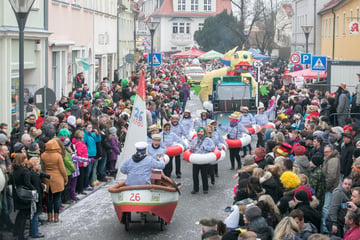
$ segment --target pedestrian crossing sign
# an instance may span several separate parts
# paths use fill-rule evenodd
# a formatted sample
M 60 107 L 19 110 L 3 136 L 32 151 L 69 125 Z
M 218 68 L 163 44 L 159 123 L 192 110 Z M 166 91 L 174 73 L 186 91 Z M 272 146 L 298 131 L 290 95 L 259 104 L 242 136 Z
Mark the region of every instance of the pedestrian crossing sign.
M 150 66 L 152 61 L 154 67 L 162 65 L 161 64 L 161 53 L 153 53 L 153 54 L 152 56 L 150 52 L 148 58 L 148 65 Z
M 313 56 L 312 59 L 311 64 L 312 66 L 312 70 L 315 71 L 326 71 L 327 67 L 327 60 L 326 56 Z

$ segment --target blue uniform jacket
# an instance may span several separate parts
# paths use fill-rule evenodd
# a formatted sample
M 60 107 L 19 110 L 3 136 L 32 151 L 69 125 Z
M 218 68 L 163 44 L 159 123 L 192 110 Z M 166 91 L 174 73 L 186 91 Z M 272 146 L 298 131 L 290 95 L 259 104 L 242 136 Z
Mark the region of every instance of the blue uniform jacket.
M 269 118 L 270 114 L 274 111 L 276 104 L 273 104 L 271 108 L 263 113 L 264 114 L 256 114 L 255 117 L 256 124 L 261 125 L 259 126 L 263 126 L 267 124 L 268 124 L 269 120 Z
M 136 185 L 151 184 L 150 179 L 152 171 L 152 168 L 161 169 L 165 168 L 165 163 L 162 161 L 158 161 L 154 159 L 154 158 L 150 156 L 146 156 L 145 158 L 138 162 L 135 162 L 131 156 L 127 161 L 123 162 L 125 163 L 121 166 L 120 170 L 123 174 L 127 174 L 126 185 Z
M 189 135 L 191 131 L 194 127 L 194 122 L 192 118 L 183 118 L 180 120 L 180 124 L 183 126 L 187 136 L 188 135 Z
M 183 134 L 186 137 L 184 138 L 190 139 L 189 135 L 186 133 L 185 129 L 182 124 L 178 123 L 179 124 L 175 125 L 172 124 L 170 132 L 174 133 L 175 134 L 180 138 L 181 138 Z
M 252 125 L 256 123 L 255 119 L 252 114 L 249 113 L 246 115 L 243 114 L 241 115 L 239 120 L 242 125 L 245 126 Z
M 211 119 L 206 119 L 204 120 L 200 118 L 201 119 L 198 119 L 195 123 L 195 125 L 194 128 L 196 132 L 199 128 L 200 127 L 205 127 L 210 123 Z
M 223 137 L 220 133 L 215 130 L 212 134 L 212 138 L 211 138 L 216 146 L 217 146 L 220 151 L 222 147 L 222 145 L 226 145 L 226 143 Z
M 242 133 L 244 133 L 244 132 L 248 134 L 248 130 L 238 121 L 236 122 L 230 123 L 229 125 L 225 127 L 221 125 L 219 125 L 220 129 L 224 131 L 228 132 L 228 137 L 229 135 L 230 139 L 238 139 L 242 137 Z
M 201 153 L 199 154 L 211 152 L 215 150 L 215 146 L 213 142 L 210 138 L 206 137 L 204 139 L 201 144 L 198 144 L 198 141 L 201 140 L 197 137 L 195 137 L 191 142 L 189 147 L 191 151 L 191 152 L 196 153 Z
M 167 135 L 165 132 L 161 132 L 160 135 L 162 136 L 162 140 L 164 144 L 166 147 L 171 146 L 172 146 L 178 143 L 183 145 L 184 147 L 185 145 L 181 138 L 180 138 L 174 133 L 170 131 Z
M 157 160 L 157 155 L 161 154 L 159 155 L 163 156 L 166 152 L 166 147 L 165 147 L 160 144 L 161 145 L 157 148 L 154 148 L 151 143 L 148 146 L 147 151 L 148 149 L 148 155 L 152 157 Z

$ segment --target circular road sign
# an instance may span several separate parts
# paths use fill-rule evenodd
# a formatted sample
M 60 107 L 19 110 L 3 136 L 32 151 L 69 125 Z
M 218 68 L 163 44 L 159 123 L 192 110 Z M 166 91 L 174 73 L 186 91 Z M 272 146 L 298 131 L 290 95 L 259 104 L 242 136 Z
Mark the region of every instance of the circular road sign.
M 258 61 L 254 62 L 254 67 L 259 68 L 260 68 L 264 65 L 263 64 L 261 61 Z
M 300 56 L 301 55 L 294 53 L 296 54 L 292 54 L 290 57 L 290 61 L 295 64 L 299 63 L 301 59 Z
M 293 70 L 294 72 L 297 71 L 303 70 L 303 66 L 300 64 L 296 64 L 293 66 Z
M 125 61 L 130 64 L 132 64 L 135 60 L 135 56 L 132 54 L 127 54 L 125 57 Z
M 51 89 L 50 88 L 46 88 L 46 90 L 43 88 L 41 88 L 37 90 L 34 95 L 36 107 L 42 110 L 44 109 L 44 104 L 46 104 L 45 108 L 47 112 L 51 107 L 52 107 L 56 100 L 56 96 L 55 92 Z M 45 97 L 46 95 L 46 99 Z

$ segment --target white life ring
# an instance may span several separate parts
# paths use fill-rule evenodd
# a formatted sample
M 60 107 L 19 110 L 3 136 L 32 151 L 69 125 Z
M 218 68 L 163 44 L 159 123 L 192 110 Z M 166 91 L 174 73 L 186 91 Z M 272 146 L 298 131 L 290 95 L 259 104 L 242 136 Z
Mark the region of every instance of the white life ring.
M 240 148 L 240 147 L 249 145 L 251 142 L 251 136 L 243 133 L 242 137 L 239 139 L 225 139 L 226 142 L 229 148 Z
M 164 155 L 162 158 L 165 163 L 165 165 L 169 163 L 169 156 L 165 154 Z
M 221 152 L 216 148 L 214 151 L 207 153 L 202 154 L 192 153 L 189 149 L 184 152 L 183 155 L 184 160 L 190 163 L 195 164 L 201 164 L 199 165 L 205 164 L 209 164 L 214 163 L 220 159 L 221 157 Z
M 260 132 L 261 128 L 260 125 L 256 124 L 254 124 L 250 127 L 245 127 L 249 132 L 249 134 L 258 134 L 256 133 Z
M 6 183 L 6 178 L 4 173 L 1 169 L 0 172 L 0 191 L 3 191 Z

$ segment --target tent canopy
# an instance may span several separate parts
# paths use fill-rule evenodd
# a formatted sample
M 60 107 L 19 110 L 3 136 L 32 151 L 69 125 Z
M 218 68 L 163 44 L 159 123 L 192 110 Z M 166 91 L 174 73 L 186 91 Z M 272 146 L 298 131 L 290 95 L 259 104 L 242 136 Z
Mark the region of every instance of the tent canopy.
M 202 51 L 194 48 L 191 49 L 183 52 L 180 52 L 172 55 L 171 57 L 174 58 L 193 58 L 198 57 L 204 54 L 205 52 Z
M 220 59 L 218 58 L 223 57 L 223 54 L 218 52 L 214 50 L 210 50 L 210 51 L 203 54 L 198 58 L 201 60 L 209 60 Z
M 259 60 L 271 60 L 271 57 L 269 56 L 263 55 L 261 54 L 256 50 L 252 48 L 251 47 L 248 51 L 252 53 L 254 59 Z
M 326 71 L 317 71 L 313 71 L 310 69 L 303 69 L 305 70 L 297 71 L 293 72 L 284 74 L 283 77 L 293 78 L 298 77 L 304 77 L 304 79 L 314 79 L 318 77 L 318 72 L 319 72 L 319 77 L 322 79 L 327 77 L 327 75 Z

